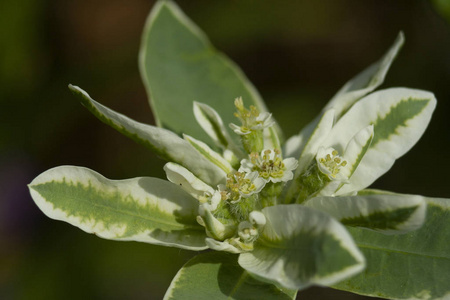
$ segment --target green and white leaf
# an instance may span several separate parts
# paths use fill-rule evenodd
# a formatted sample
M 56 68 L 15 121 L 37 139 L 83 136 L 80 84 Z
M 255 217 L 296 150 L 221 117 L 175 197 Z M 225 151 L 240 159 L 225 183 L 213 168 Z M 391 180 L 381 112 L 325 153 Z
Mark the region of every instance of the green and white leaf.
M 318 123 L 311 132 L 307 129 L 299 134 L 307 137 L 307 141 L 304 146 L 299 157 L 298 166 L 296 170 L 296 175 L 303 173 L 309 165 L 314 159 L 316 155 L 318 150 L 324 141 L 327 137 L 333 126 L 334 122 L 334 109 L 331 109 L 324 112 Z
M 354 243 L 351 237 L 342 225 L 326 213 L 300 205 L 280 205 L 264 208 L 262 211 L 266 217 L 267 222 L 259 238 L 255 243 L 253 251 L 241 254 L 239 258 L 239 264 L 245 269 L 259 278 L 272 281 L 291 289 L 303 289 L 311 285 L 330 285 L 355 274 L 361 271 L 365 265 L 364 258 Z
M 356 227 L 362 227 L 381 232 L 385 234 L 393 234 L 404 233 L 415 230 L 421 227 L 425 221 L 426 209 L 426 202 L 422 196 L 412 195 L 374 195 L 339 197 L 319 197 L 311 199 L 303 205 L 326 212 L 345 225 Z
M 369 93 L 373 91 L 382 84 L 387 73 L 391 65 L 404 43 L 404 36 L 401 31 L 394 42 L 394 43 L 384 56 L 378 61 L 353 78 L 345 84 L 329 102 L 324 108 L 324 111 L 334 107 L 336 113 L 336 121 L 357 101 Z
M 217 145 L 224 149 L 228 149 L 234 152 L 236 156 L 242 158 L 244 154 L 241 149 L 237 146 L 231 137 L 224 124 L 220 116 L 213 108 L 206 104 L 197 102 L 194 102 L 194 115 L 197 121 L 202 128 L 211 138 L 215 143 Z
M 350 141 L 347 145 L 343 154 L 343 156 L 347 164 L 345 167 L 341 167 L 339 173 L 345 178 L 351 178 L 371 144 L 372 138 L 373 140 L 374 130 L 373 125 L 370 125 L 358 132 Z M 334 196 L 342 194 L 338 191 L 348 182 L 330 181 L 323 187 L 321 191 L 317 193 L 317 196 Z
M 326 139 L 333 126 L 335 113 L 333 108 L 324 112 L 322 116 L 303 129 L 298 136 L 291 137 L 287 142 L 287 146 L 285 149 L 285 157 L 299 157 L 298 166 L 294 174 L 294 178 L 286 187 L 284 203 L 292 203 L 299 191 L 299 184 L 298 180 L 314 159 L 318 150 Z
M 275 127 L 274 126 L 270 126 L 270 127 L 264 129 L 263 133 L 264 135 L 264 149 L 277 149 L 281 150 L 281 142 Z
M 82 104 L 101 121 L 137 142 L 149 148 L 157 153 L 161 157 L 169 161 L 175 162 L 185 167 L 198 177 L 207 183 L 214 186 L 223 181 L 226 174 L 222 169 L 202 155 L 186 141 L 179 137 L 171 131 L 153 126 L 137 122 L 100 104 L 92 99 L 86 92 L 77 86 L 69 85 L 72 92 L 80 97 Z
M 318 149 L 330 131 L 334 123 L 334 109 L 326 111 L 319 117 L 302 129 L 300 133 L 289 138 L 286 142 L 284 152 L 284 157 L 291 157 L 300 158 L 298 170 L 303 170 L 309 163 L 315 155 Z
M 169 162 L 164 167 L 164 171 L 166 172 L 166 176 L 169 181 L 179 186 L 193 197 L 199 200 L 204 199 L 205 191 L 211 195 L 214 193 L 214 189 L 199 179 L 188 170 L 185 168 L 177 164 Z
M 230 163 L 223 157 L 218 153 L 213 150 L 205 143 L 192 137 L 187 135 L 183 135 L 184 139 L 194 148 L 205 158 L 212 163 L 224 171 L 224 176 L 232 171 L 233 169 Z
M 173 1 L 159 1 L 155 5 L 147 20 L 143 33 L 139 57 L 140 72 L 158 125 L 180 134 L 184 133 L 201 140 L 207 140 L 207 136 L 196 122 L 194 116 L 185 113 L 192 110 L 193 100 L 213 106 L 222 117 L 225 124 L 234 122 L 233 114 L 235 110 L 233 100 L 238 97 L 242 97 L 246 105 L 255 105 L 261 113 L 267 111 L 265 105 L 257 91 L 237 66 L 224 55 L 216 50 L 205 35 L 180 9 Z M 240 141 L 237 136 L 233 136 L 236 142 Z
M 403 235 L 387 236 L 376 232 L 358 228 L 348 228 L 358 246 L 362 250 L 367 261 L 367 268 L 360 274 L 337 284 L 333 287 L 360 294 L 391 299 L 421 299 L 425 300 L 440 299 L 450 299 L 450 211 L 450 199 L 426 198 L 427 206 L 427 214 L 425 223 L 420 229 Z M 375 194 L 380 194 L 380 191 L 375 191 Z M 370 194 L 365 191 L 365 195 Z
M 204 240 L 206 236 L 203 227 L 196 222 L 196 217 L 198 209 L 198 201 L 178 187 L 171 183 L 157 178 L 143 177 L 124 180 L 109 180 L 96 172 L 86 168 L 70 166 L 61 166 L 49 170 L 41 174 L 30 183 L 29 188 L 33 199 L 40 209 L 50 218 L 67 222 L 89 233 L 93 233 L 102 238 L 126 241 L 136 241 L 193 250 L 202 250 L 207 248 Z
M 239 266 L 237 262 L 237 255 L 214 251 L 198 255 L 186 263 L 177 273 L 165 295 L 164 300 L 177 300 L 194 299 L 199 300 L 222 299 L 248 300 L 252 299 L 283 300 L 295 299 L 297 292 L 278 287 L 272 284 L 264 283 L 255 279 Z
M 337 194 L 345 194 L 365 188 L 390 169 L 396 159 L 402 156 L 417 142 L 424 132 L 430 120 L 436 104 L 436 100 L 433 94 L 425 91 L 402 88 L 393 88 L 375 92 L 356 103 L 334 126 L 324 144 L 325 147 L 332 147 L 342 153 L 349 140 L 360 130 L 372 124 L 374 128 L 374 136 L 370 146 L 350 180 L 349 184 L 344 185 Z
M 353 175 L 364 156 L 371 144 L 374 134 L 374 125 L 370 125 L 358 132 L 349 142 L 346 147 L 343 155 L 347 163 L 346 167 L 341 169 L 341 171 L 345 177 L 349 178 Z

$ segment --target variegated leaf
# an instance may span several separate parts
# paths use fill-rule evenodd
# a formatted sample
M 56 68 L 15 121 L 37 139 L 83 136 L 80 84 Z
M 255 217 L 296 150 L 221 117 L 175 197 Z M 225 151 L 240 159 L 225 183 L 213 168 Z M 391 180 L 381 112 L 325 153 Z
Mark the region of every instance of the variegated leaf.
M 124 180 L 110 180 L 87 168 L 70 166 L 61 166 L 44 172 L 32 181 L 29 186 L 30 192 L 36 204 L 48 217 L 67 222 L 89 233 L 93 233 L 103 238 L 126 241 L 137 241 L 160 245 L 176 247 L 193 250 L 199 250 L 206 249 L 204 228 L 195 221 L 198 209 L 198 201 L 190 196 L 180 188 L 171 183 L 157 178 L 143 177 Z
M 400 32 L 397 37 L 394 43 L 385 55 L 381 59 L 347 82 L 329 102 L 324 108 L 324 111 L 334 107 L 336 114 L 336 121 L 357 101 L 374 90 L 383 83 L 385 77 L 391 65 L 404 43 L 404 36 L 402 32 Z
M 225 125 L 235 121 L 233 114 L 235 110 L 233 100 L 237 97 L 242 97 L 246 104 L 256 106 L 260 112 L 267 112 L 266 107 L 258 92 L 238 67 L 224 55 L 216 50 L 201 29 L 189 19 L 173 1 L 157 1 L 147 20 L 144 29 L 139 56 L 139 63 L 140 71 L 157 124 L 178 134 L 184 133 L 201 140 L 209 139 L 197 123 L 193 115 L 185 113 L 192 110 L 193 100 L 213 106 L 223 119 Z M 232 135 L 236 142 L 240 142 L 238 136 Z
M 332 128 L 334 121 L 334 117 L 335 113 L 333 108 L 323 113 L 321 117 L 317 119 L 317 122 L 313 122 L 303 129 L 297 137 L 290 138 L 287 142 L 289 146 L 289 153 L 285 153 L 286 157 L 292 156 L 299 157 L 298 167 L 295 172 L 294 179 L 285 187 L 285 191 L 283 193 L 284 199 L 281 203 L 290 203 L 294 202 L 299 191 L 300 186 L 298 180 L 316 156 L 318 150 L 328 135 Z M 294 144 L 297 144 L 297 149 L 293 150 Z
M 205 158 L 212 163 L 218 167 L 224 172 L 223 180 L 223 184 L 225 179 L 226 174 L 230 173 L 233 169 L 230 163 L 223 157 L 218 153 L 211 149 L 207 144 L 192 137 L 187 135 L 183 135 L 184 139 L 189 142 L 190 145 L 194 148 Z
M 234 152 L 237 157 L 243 157 L 243 152 L 235 143 L 228 132 L 220 116 L 213 108 L 206 104 L 197 102 L 194 102 L 194 114 L 196 119 L 199 124 L 203 129 L 213 140 L 216 144 L 224 149 L 228 149 Z
M 396 159 L 404 154 L 417 142 L 424 132 L 430 120 L 436 104 L 436 99 L 432 93 L 420 90 L 401 88 L 393 88 L 376 92 L 359 101 L 338 121 L 331 131 L 328 138 L 324 143 L 326 147 L 330 146 L 342 153 L 349 140 L 360 130 L 372 124 L 374 128 L 374 136 L 370 146 L 350 180 L 349 184 L 344 185 L 337 193 L 342 195 L 365 188 L 390 169 Z
M 198 255 L 185 264 L 176 275 L 165 295 L 164 300 L 183 300 L 187 299 L 204 300 L 208 300 L 212 299 L 217 300 L 245 300 L 252 299 L 285 300 L 294 299 L 298 292 L 278 287 L 272 284 L 266 283 L 256 280 L 238 265 L 237 260 L 237 255 L 214 251 Z
M 256 277 L 275 282 L 287 288 L 294 289 L 303 289 L 311 285 L 327 285 L 335 283 L 359 272 L 364 268 L 365 262 L 364 258 L 343 226 L 327 214 L 301 205 L 295 204 L 291 205 L 280 205 L 264 208 L 262 211 L 266 217 L 267 222 L 254 247 L 253 251 L 241 254 L 239 258 L 239 264 Z
M 104 106 L 95 101 L 82 89 L 72 85 L 68 86 L 81 100 L 83 105 L 101 121 L 137 142 L 149 148 L 157 153 L 162 158 L 182 165 L 205 182 L 214 186 L 224 180 L 226 173 L 220 168 L 202 155 L 193 147 L 189 143 L 168 130 L 149 125 L 143 124 L 135 121 Z
M 277 132 L 275 127 L 274 126 L 270 126 L 270 127 L 264 129 L 264 149 L 277 149 L 281 150 L 281 146 L 280 139 Z
M 425 219 L 426 209 L 426 203 L 422 196 L 393 194 L 395 195 L 375 195 L 339 197 L 319 197 L 311 199 L 303 205 L 326 212 L 341 222 L 342 224 L 355 227 L 362 227 L 381 232 L 385 234 L 393 234 L 404 233 L 415 230 L 421 227 Z
M 353 175 L 364 156 L 367 151 L 370 147 L 374 134 L 374 129 L 373 125 L 370 125 L 357 132 L 347 145 L 343 154 L 344 157 L 347 162 L 347 166 L 342 170 L 345 177 L 349 178 Z
M 214 189 L 199 179 L 188 170 L 185 168 L 177 164 L 169 162 L 164 166 L 164 170 L 166 173 L 167 179 L 174 184 L 178 185 L 192 196 L 198 200 L 203 199 L 205 192 L 212 194 L 214 191 Z
M 348 227 L 349 231 L 366 258 L 368 267 L 361 273 L 334 286 L 336 288 L 370 296 L 390 299 L 419 300 L 442 300 L 450 298 L 450 225 L 450 199 L 425 198 L 427 203 L 427 211 L 424 225 L 420 229 L 401 235 L 390 236 L 360 228 Z M 382 191 L 364 190 L 361 194 L 365 196 L 370 195 L 393 195 Z

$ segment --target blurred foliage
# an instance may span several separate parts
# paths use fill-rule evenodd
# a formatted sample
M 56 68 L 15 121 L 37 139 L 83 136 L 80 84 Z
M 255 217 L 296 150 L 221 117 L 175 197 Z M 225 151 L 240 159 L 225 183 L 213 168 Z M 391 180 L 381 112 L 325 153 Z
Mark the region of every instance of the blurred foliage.
M 7 0 L 0 3 L 0 23 L 4 29 L 0 49 L 0 184 L 0 299 L 7 299 L 160 299 L 179 268 L 195 253 L 182 250 L 128 242 L 112 242 L 89 235 L 69 225 L 48 219 L 36 207 L 28 194 L 26 184 L 43 171 L 55 166 L 66 164 L 86 166 L 114 179 L 142 176 L 163 177 L 163 162 L 151 153 L 99 122 L 82 107 L 67 89 L 68 82 L 83 87 L 98 101 L 141 122 L 154 124 L 137 68 L 137 55 L 142 27 L 153 3 L 145 0 L 101 0 L 95 1 Z M 432 90 L 437 96 L 438 106 L 429 128 L 414 150 L 398 161 L 391 171 L 376 182 L 375 187 L 406 193 L 449 197 L 447 186 L 449 163 L 446 159 L 450 140 L 449 130 L 450 94 L 450 36 L 449 25 L 435 13 L 435 7 L 444 16 L 449 16 L 449 0 L 424 1 L 331 0 L 313 1 L 224 1 L 184 0 L 177 2 L 188 15 L 203 28 L 217 47 L 237 62 L 259 90 L 288 137 L 296 133 L 316 115 L 330 97 L 349 79 L 382 55 L 401 29 L 406 33 L 406 44 L 392 68 L 383 87 L 402 86 Z M 305 299 L 366 299 L 360 296 L 322 288 L 312 288 L 299 295 Z
M 448 21 L 446 22 L 450 22 L 450 1 L 448 0 L 433 0 L 430 2 L 432 2 L 435 7 L 435 9 Z

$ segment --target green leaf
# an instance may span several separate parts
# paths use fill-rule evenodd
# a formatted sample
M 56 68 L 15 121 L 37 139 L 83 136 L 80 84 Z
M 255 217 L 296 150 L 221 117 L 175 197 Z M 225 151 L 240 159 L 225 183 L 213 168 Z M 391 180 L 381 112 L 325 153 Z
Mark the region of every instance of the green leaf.
M 355 228 L 348 228 L 367 260 L 367 267 L 365 271 L 356 276 L 333 286 L 336 288 L 366 295 L 394 299 L 450 299 L 450 199 L 428 198 L 426 222 L 420 229 L 404 235 L 388 236 L 371 231 Z
M 275 282 L 287 288 L 294 289 L 303 289 L 313 284 L 322 285 L 330 285 L 359 272 L 365 267 L 364 258 L 354 243 L 350 235 L 341 224 L 325 213 L 300 205 L 280 205 L 264 208 L 262 211 L 266 217 L 267 222 L 260 236 L 254 245 L 254 251 L 241 254 L 239 258 L 239 264 L 248 271 L 258 277 Z
M 326 139 L 333 126 L 335 112 L 333 108 L 324 112 L 320 118 L 318 118 L 302 130 L 299 135 L 291 137 L 286 143 L 285 154 L 286 157 L 299 157 L 298 167 L 295 171 L 294 179 L 285 187 L 285 200 L 281 201 L 284 203 L 293 203 L 297 197 L 302 186 L 300 182 L 301 177 L 316 156 L 318 150 Z
M 366 127 L 373 124 L 374 128 L 374 136 L 371 144 L 350 180 L 349 184 L 344 185 L 337 193 L 342 195 L 365 188 L 390 169 L 396 159 L 404 154 L 417 142 L 424 132 L 430 120 L 436 104 L 436 100 L 433 94 L 425 91 L 402 88 L 392 88 L 373 93 L 356 103 L 336 124 L 331 131 L 328 138 L 325 142 L 325 147 L 333 147 L 341 153 L 349 141 L 357 132 Z
M 230 254 L 222 252 L 210 252 L 196 256 L 184 265 L 179 271 L 173 280 L 163 300 L 191 299 L 206 300 L 215 299 L 257 300 L 261 299 L 286 300 L 295 298 L 297 292 L 277 287 L 271 284 L 260 282 L 253 278 L 237 264 L 237 255 Z
M 221 169 L 222 169 L 225 174 L 226 174 L 230 173 L 233 169 L 229 162 L 222 156 L 218 153 L 211 149 L 207 144 L 188 135 L 183 134 L 183 137 L 189 144 L 199 152 L 202 156 L 215 165 Z
M 266 107 L 257 91 L 237 66 L 226 57 L 215 49 L 202 31 L 171 1 L 159 1 L 155 5 L 146 23 L 143 34 L 139 59 L 140 72 L 158 125 L 180 134 L 184 133 L 201 140 L 207 140 L 207 136 L 196 122 L 192 113 L 194 100 L 208 105 L 220 113 L 225 125 L 236 121 L 233 115 L 235 109 L 233 100 L 238 97 L 242 97 L 247 106 L 254 105 L 262 112 L 267 111 Z M 239 141 L 238 136 L 234 135 L 235 141 Z
M 353 78 L 345 84 L 323 109 L 324 111 L 333 108 L 336 110 L 336 121 L 357 101 L 374 90 L 383 83 L 385 77 L 391 65 L 404 43 L 404 36 L 401 31 L 394 42 L 394 43 L 384 56 L 378 61 Z
M 226 174 L 223 170 L 206 158 L 187 142 L 172 132 L 168 130 L 137 122 L 102 105 L 95 101 L 83 90 L 77 86 L 69 85 L 70 90 L 76 95 L 80 97 L 82 104 L 101 121 L 115 129 L 126 136 L 156 152 L 160 157 L 169 161 L 177 163 L 185 167 L 198 177 L 207 183 L 214 186 L 224 182 Z
M 47 171 L 41 174 L 31 182 L 29 186 L 30 192 L 36 204 L 48 217 L 67 222 L 89 233 L 93 233 L 103 238 L 126 241 L 137 241 L 160 245 L 176 247 L 193 250 L 201 250 L 206 249 L 204 228 L 195 221 L 198 210 L 198 201 L 174 184 L 157 178 L 143 177 L 124 180 L 110 180 L 87 168 L 68 166 L 61 166 Z
M 212 108 L 204 103 L 194 102 L 194 115 L 198 123 L 202 128 L 211 138 L 215 143 L 217 145 L 223 149 L 228 149 L 234 152 L 235 155 L 242 158 L 244 155 L 241 149 L 235 144 L 230 135 L 219 114 Z
M 303 205 L 326 212 L 341 222 L 342 224 L 355 227 L 363 227 L 381 232 L 387 234 L 405 233 L 420 228 L 425 220 L 426 208 L 426 204 L 422 196 L 393 194 L 395 195 L 374 195 L 339 197 L 317 197 L 308 201 Z

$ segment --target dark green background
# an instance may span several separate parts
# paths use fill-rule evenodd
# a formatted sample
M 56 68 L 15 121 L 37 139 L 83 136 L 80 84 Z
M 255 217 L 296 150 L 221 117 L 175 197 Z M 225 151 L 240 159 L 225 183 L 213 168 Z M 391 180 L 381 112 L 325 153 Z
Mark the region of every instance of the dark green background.
M 99 239 L 67 224 L 48 219 L 36 208 L 25 187 L 35 176 L 49 168 L 63 164 L 86 166 L 114 179 L 142 176 L 163 177 L 162 162 L 151 153 L 101 123 L 79 104 L 67 89 L 67 83 L 79 85 L 102 103 L 139 121 L 154 123 L 138 73 L 137 60 L 141 32 L 145 19 L 154 3 L 142 0 L 54 1 L 36 0 L 7 0 L 0 3 L 0 24 L 2 29 L 0 48 L 0 299 L 161 299 L 177 270 L 195 253 L 182 250 L 128 242 L 116 242 Z M 448 183 L 450 132 L 450 27 L 445 18 L 450 18 L 449 1 L 410 1 L 351 0 L 289 1 L 230 1 L 184 0 L 177 3 L 208 34 L 215 45 L 238 63 L 258 89 L 288 137 L 297 132 L 320 111 L 327 101 L 346 81 L 381 56 L 391 44 L 400 30 L 405 31 L 406 43 L 382 87 L 403 86 L 434 91 L 438 100 L 437 110 L 425 135 L 413 150 L 397 162 L 390 172 L 375 183 L 374 187 L 405 193 L 449 197 Z M 364 299 L 357 296 L 329 289 L 313 288 L 299 294 L 299 299 Z

